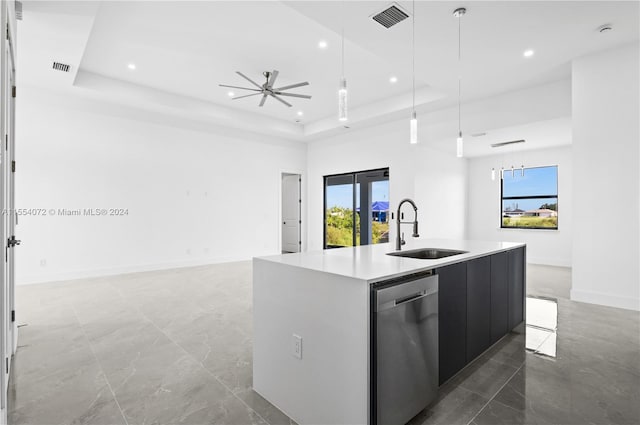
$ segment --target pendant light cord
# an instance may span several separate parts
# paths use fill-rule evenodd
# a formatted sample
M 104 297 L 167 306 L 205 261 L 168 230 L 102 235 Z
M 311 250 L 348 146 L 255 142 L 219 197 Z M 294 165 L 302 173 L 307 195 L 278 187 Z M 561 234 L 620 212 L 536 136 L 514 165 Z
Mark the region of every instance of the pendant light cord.
M 343 0 L 341 4 L 342 14 L 342 27 L 341 36 L 342 34 L 341 48 L 342 52 L 341 57 L 341 67 L 342 77 L 344 80 L 344 28 L 344 0 Z
M 415 114 L 415 0 L 413 0 L 412 5 L 412 86 L 413 92 L 412 105 L 413 111 Z
M 462 14 L 458 18 L 459 25 L 458 32 L 458 99 L 459 131 L 459 136 L 461 136 L 461 67 L 462 69 L 461 62 L 461 26 Z

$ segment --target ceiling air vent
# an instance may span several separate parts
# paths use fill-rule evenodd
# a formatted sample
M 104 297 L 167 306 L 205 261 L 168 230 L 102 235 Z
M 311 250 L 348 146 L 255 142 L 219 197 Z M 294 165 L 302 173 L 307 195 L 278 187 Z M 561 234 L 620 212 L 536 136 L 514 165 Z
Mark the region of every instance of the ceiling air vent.
M 502 147 L 506 146 L 525 142 L 525 140 L 513 140 L 515 141 L 510 141 L 497 143 L 491 144 L 491 147 L 494 148 Z
M 53 62 L 53 69 L 56 70 L 64 72 L 69 72 L 70 68 L 70 65 L 58 62 Z
M 372 16 L 373 21 L 374 20 L 386 28 L 389 28 L 408 18 L 409 16 L 406 12 L 402 10 L 398 4 L 394 3 L 389 6 L 380 12 Z

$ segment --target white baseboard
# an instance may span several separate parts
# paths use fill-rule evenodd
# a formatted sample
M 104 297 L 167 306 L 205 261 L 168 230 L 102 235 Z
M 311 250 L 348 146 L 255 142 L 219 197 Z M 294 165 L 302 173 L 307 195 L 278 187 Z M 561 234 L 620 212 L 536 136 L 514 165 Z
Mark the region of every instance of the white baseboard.
M 561 267 L 573 267 L 570 259 L 547 258 L 539 257 L 532 257 L 529 255 L 527 255 L 527 263 L 539 265 L 545 265 Z
M 636 298 L 622 297 L 601 292 L 570 289 L 570 300 L 575 301 L 626 309 L 636 311 L 640 311 L 640 299 Z
M 55 272 L 42 275 L 26 276 L 17 275 L 17 285 L 23 285 L 45 283 L 52 283 L 73 280 L 109 276 L 132 273 L 144 272 L 202 266 L 206 265 L 249 260 L 253 257 L 235 256 L 237 257 L 221 257 L 215 258 L 180 261 L 157 264 L 129 265 L 112 267 L 110 268 L 77 270 L 65 272 Z

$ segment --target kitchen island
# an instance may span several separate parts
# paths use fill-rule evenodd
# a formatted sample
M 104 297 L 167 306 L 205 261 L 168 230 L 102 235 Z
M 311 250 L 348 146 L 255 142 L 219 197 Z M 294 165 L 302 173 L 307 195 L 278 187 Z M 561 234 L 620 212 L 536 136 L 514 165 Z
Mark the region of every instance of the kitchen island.
M 439 384 L 444 382 L 524 320 L 525 245 L 518 243 L 450 240 L 414 239 L 408 241 L 401 251 L 430 248 L 464 251 L 460 254 L 437 259 L 417 259 L 386 255 L 394 250 L 390 244 L 383 244 L 255 258 L 253 262 L 254 326 L 253 386 L 256 391 L 300 424 L 366 424 L 375 422 L 375 404 L 372 400 L 372 388 L 376 385 L 372 376 L 372 288 L 394 280 L 415 276 L 437 275 L 439 280 L 438 306 L 439 322 Z

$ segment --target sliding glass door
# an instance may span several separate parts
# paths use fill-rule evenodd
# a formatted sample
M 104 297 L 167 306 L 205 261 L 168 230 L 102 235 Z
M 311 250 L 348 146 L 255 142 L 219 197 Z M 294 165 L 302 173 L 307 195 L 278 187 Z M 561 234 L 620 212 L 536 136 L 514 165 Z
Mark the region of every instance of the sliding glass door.
M 325 176 L 324 181 L 324 248 L 334 248 L 388 242 L 389 214 L 389 169 L 384 169 Z

